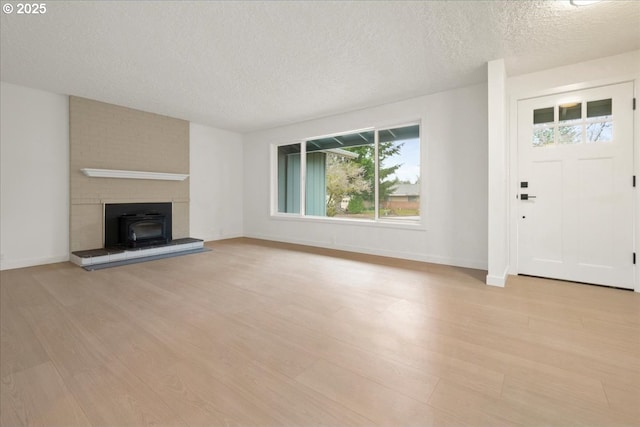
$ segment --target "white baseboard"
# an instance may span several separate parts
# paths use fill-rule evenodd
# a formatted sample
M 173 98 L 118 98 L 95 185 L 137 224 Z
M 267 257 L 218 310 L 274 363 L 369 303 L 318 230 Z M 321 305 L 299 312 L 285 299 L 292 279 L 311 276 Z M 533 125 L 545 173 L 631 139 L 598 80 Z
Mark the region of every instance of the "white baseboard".
M 222 240 L 238 238 L 245 237 L 242 233 L 228 233 L 230 234 L 218 235 L 209 235 L 196 237 L 205 241 L 206 242 Z
M 47 257 L 33 258 L 29 259 L 13 260 L 8 260 L 0 262 L 0 270 L 8 270 L 22 268 L 54 263 L 63 262 L 69 261 L 69 255 L 63 255 L 65 256 Z
M 486 261 L 462 259 L 433 255 L 410 253 L 412 252 L 392 251 L 382 249 L 365 247 L 353 245 L 331 244 L 315 241 L 310 241 L 302 239 L 293 239 L 250 233 L 243 237 L 287 243 L 330 249 L 394 258 L 416 261 L 438 264 L 467 268 L 486 270 Z
M 505 287 L 508 275 L 509 267 L 507 267 L 504 272 L 500 275 L 489 275 L 489 273 L 486 277 L 486 284 L 492 286 L 501 287 Z
M 391 251 L 383 249 L 363 247 L 355 245 L 325 244 L 321 242 L 304 240 L 305 239 L 284 239 L 280 237 L 258 234 L 229 233 L 222 236 L 197 236 L 206 242 L 211 241 L 221 240 L 245 237 L 287 243 L 331 249 L 395 258 L 474 269 L 487 270 L 486 261 L 454 258 L 441 256 L 398 251 Z M 0 270 L 5 270 L 69 261 L 71 257 L 67 256 L 39 258 L 25 260 L 3 261 L 0 265 Z M 487 276 L 487 283 L 496 286 L 503 286 L 506 281 L 506 272 L 502 278 L 496 277 L 491 277 L 492 283 L 489 283 L 490 276 Z

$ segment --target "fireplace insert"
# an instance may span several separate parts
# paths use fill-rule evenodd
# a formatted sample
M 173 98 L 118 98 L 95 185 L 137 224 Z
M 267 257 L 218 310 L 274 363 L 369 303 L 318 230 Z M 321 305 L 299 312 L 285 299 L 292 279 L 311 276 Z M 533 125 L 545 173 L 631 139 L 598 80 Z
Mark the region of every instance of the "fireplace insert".
M 105 248 L 139 248 L 170 243 L 172 239 L 172 203 L 127 203 L 125 204 L 105 204 Z
M 150 213 L 146 214 L 127 214 L 120 216 L 119 221 L 120 241 L 125 243 L 128 248 L 136 248 L 169 243 L 166 234 L 166 219 L 165 215 L 158 213 Z

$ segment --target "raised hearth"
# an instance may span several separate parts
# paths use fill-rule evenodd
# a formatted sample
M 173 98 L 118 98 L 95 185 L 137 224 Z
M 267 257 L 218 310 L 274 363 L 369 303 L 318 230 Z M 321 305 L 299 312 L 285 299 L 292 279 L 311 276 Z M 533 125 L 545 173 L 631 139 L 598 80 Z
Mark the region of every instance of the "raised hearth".
M 96 249 L 72 252 L 70 259 L 73 263 L 82 267 L 91 265 L 111 263 L 132 259 L 151 257 L 163 254 L 183 252 L 204 248 L 204 241 L 200 239 L 190 238 L 184 238 L 182 239 L 176 239 L 166 244 L 156 245 L 143 248 L 131 248 L 127 249 L 109 248 Z

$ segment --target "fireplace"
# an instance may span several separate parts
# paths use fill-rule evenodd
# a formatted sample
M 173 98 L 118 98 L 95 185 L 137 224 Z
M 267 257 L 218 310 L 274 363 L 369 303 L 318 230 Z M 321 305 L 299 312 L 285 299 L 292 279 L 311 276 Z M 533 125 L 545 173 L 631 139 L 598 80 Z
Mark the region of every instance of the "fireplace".
M 172 239 L 172 203 L 124 203 L 122 204 L 105 204 L 105 248 L 140 248 L 170 243 Z
M 169 242 L 166 236 L 166 216 L 159 213 L 147 213 L 145 214 L 126 214 L 119 217 L 119 224 L 120 242 L 131 248 L 151 246 L 157 244 L 165 244 Z

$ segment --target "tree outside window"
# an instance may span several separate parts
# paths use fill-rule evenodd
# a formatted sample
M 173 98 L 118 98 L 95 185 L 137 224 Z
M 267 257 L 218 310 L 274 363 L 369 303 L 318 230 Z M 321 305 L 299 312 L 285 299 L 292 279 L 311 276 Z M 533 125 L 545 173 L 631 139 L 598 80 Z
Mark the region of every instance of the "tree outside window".
M 391 219 L 420 220 L 420 149 L 419 124 L 388 129 L 370 130 L 308 140 L 303 143 L 278 147 L 278 213 L 299 213 L 300 198 L 305 197 L 305 216 L 317 216 L 368 220 Z M 300 188 L 300 178 L 304 173 L 306 178 L 304 197 Z M 304 148 L 306 160 L 302 166 L 300 146 Z M 284 207 L 283 198 L 295 200 Z

